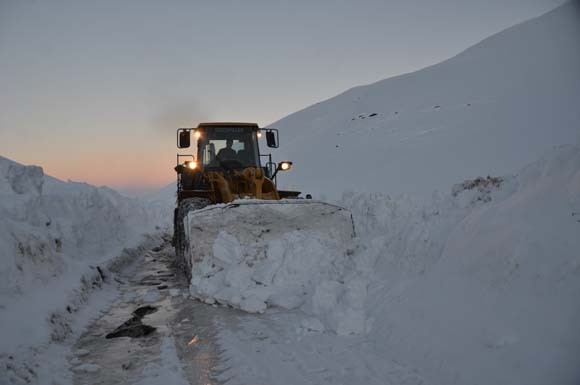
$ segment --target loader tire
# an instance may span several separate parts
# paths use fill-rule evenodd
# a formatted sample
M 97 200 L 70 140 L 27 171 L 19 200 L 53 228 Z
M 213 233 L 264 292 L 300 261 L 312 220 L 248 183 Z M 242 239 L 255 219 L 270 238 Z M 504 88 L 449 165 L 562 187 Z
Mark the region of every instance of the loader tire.
M 174 233 L 172 243 L 175 248 L 176 262 L 179 271 L 183 272 L 189 281 L 191 278 L 191 260 L 188 253 L 189 247 L 186 235 L 186 230 L 184 220 L 189 212 L 201 209 L 211 204 L 210 200 L 203 198 L 188 198 L 179 202 L 178 206 L 174 211 Z

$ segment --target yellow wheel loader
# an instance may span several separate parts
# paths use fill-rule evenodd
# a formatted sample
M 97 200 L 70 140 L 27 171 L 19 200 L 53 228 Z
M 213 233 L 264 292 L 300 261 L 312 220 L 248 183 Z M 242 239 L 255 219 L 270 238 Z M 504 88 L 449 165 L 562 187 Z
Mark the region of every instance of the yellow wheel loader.
M 279 190 L 276 182 L 279 171 L 291 170 L 292 162 L 286 161 L 276 163 L 272 161 L 272 155 L 260 152 L 260 144 L 264 139 L 268 148 L 279 148 L 279 131 L 273 128 L 260 128 L 256 123 L 217 122 L 200 124 L 195 128 L 178 128 L 177 133 L 177 145 L 179 149 L 194 148 L 196 154 L 177 154 L 177 206 L 174 212 L 174 243 L 178 263 L 191 279 L 191 267 L 197 261 L 196 246 L 202 243 L 212 242 L 221 231 L 255 239 L 255 244 L 267 242 L 284 232 L 296 230 L 306 230 L 324 237 L 354 237 L 354 229 L 350 212 L 341 207 L 300 197 L 300 192 L 295 191 Z

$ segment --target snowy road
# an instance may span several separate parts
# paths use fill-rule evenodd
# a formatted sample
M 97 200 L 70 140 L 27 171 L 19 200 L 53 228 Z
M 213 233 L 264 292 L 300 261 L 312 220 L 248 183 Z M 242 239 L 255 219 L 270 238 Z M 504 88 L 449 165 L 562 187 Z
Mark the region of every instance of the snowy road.
M 420 384 L 424 381 L 412 370 L 380 356 L 374 343 L 363 336 L 338 336 L 333 333 L 320 333 L 308 329 L 308 317 L 300 312 L 290 312 L 274 309 L 260 315 L 245 313 L 235 309 L 208 305 L 187 297 L 187 282 L 173 267 L 174 254 L 170 245 L 166 244 L 148 252 L 114 279 L 120 284 L 118 298 L 87 329 L 75 343 L 69 361 L 74 384 L 195 384 L 351 384 L 355 383 L 382 384 L 388 383 Z
M 216 320 L 226 317 L 231 311 L 211 307 L 185 298 L 187 285 L 184 279 L 172 269 L 173 253 L 170 245 L 166 244 L 150 251 L 115 278 L 120 284 L 120 294 L 117 300 L 92 323 L 74 345 L 74 355 L 70 362 L 75 384 L 155 384 L 161 381 L 172 384 L 201 384 L 216 383 L 210 378 L 212 369 L 217 365 L 217 348 L 214 327 Z M 124 324 L 136 315 L 144 315 L 132 325 Z

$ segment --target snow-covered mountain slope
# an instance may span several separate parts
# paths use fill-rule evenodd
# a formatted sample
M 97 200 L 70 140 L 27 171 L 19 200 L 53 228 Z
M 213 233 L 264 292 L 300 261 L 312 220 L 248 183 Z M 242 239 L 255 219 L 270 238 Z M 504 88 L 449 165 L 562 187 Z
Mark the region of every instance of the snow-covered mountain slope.
M 580 2 L 569 2 L 547 14 L 500 32 L 446 61 L 419 71 L 351 89 L 340 95 L 297 112 L 271 125 L 281 130 L 281 147 L 276 158 L 293 160 L 296 168 L 281 176 L 280 181 L 287 186 L 318 194 L 336 195 L 346 190 L 429 195 L 435 190 L 444 190 L 457 181 L 477 175 L 504 174 L 530 163 L 554 145 L 578 143 L 580 135 Z

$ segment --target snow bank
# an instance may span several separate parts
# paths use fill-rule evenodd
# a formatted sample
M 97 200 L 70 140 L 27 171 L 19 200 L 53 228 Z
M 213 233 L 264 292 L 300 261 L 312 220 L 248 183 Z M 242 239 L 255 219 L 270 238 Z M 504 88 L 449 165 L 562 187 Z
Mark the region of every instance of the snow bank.
M 369 294 L 365 309 L 374 323 L 369 336 L 380 356 L 418 369 L 430 383 L 473 383 L 514 384 L 576 383 L 580 376 L 575 360 L 580 352 L 580 338 L 576 331 L 580 318 L 580 306 L 576 298 L 580 290 L 580 225 L 577 214 L 580 210 L 580 146 L 564 146 L 491 189 L 454 189 L 455 196 L 435 198 L 427 205 L 417 205 L 407 200 L 356 193 L 345 198 L 352 206 L 353 214 L 365 239 L 362 254 L 373 260 L 374 273 L 369 284 Z
M 366 327 L 366 320 L 362 314 L 362 303 L 366 294 L 366 286 L 353 275 L 355 262 L 352 257 L 356 244 L 353 239 L 352 220 L 348 211 L 336 206 L 310 201 L 283 201 L 279 203 L 267 202 L 240 201 L 230 205 L 223 205 L 193 212 L 188 217 L 190 232 L 189 238 L 192 273 L 190 293 L 208 303 L 227 304 L 249 312 L 262 312 L 271 306 L 287 309 L 301 309 L 320 318 L 318 322 L 304 327 L 335 330 L 340 333 L 363 332 Z
M 24 166 L 0 156 L 0 337 L 3 341 L 0 350 L 0 360 L 16 369 L 20 363 L 19 359 L 25 360 L 39 351 L 38 347 L 63 340 L 70 334 L 71 314 L 78 311 L 92 290 L 101 287 L 106 270 L 135 256 L 124 248 L 134 247 L 147 239 L 143 235 L 169 223 L 172 214 L 162 205 L 154 205 L 125 197 L 108 188 L 99 188 L 81 183 L 63 182 L 44 174 L 41 168 L 36 166 Z
M 0 300 L 5 304 L 12 296 L 26 293 L 29 288 L 45 284 L 80 265 L 95 264 L 107 259 L 125 247 L 137 244 L 142 234 L 168 222 L 170 217 L 156 208 L 147 206 L 136 200 L 124 197 L 109 188 L 99 188 L 85 184 L 71 182 L 65 183 L 45 175 L 40 167 L 22 165 L 0 157 L 0 242 L 3 263 L 0 267 Z

